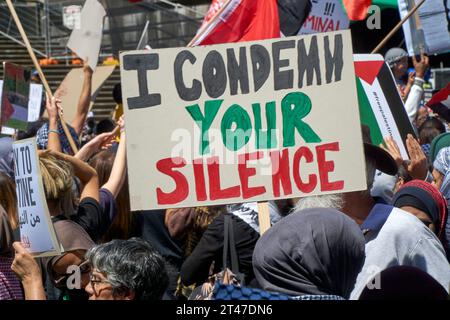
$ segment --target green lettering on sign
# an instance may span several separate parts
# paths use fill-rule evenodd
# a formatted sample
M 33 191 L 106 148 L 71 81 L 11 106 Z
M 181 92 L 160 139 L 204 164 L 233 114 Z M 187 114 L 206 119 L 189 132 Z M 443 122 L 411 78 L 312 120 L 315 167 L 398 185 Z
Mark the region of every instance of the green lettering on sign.
M 256 103 L 252 104 L 253 113 L 255 118 L 256 145 L 256 149 L 269 149 L 277 147 L 276 126 L 276 104 L 274 100 L 270 102 L 266 103 L 266 108 L 267 130 L 265 131 L 262 130 L 261 117 L 261 108 L 260 103 Z
M 238 150 L 247 144 L 251 136 L 252 126 L 250 118 L 247 112 L 240 106 L 234 103 L 225 113 L 222 120 L 221 125 L 222 137 L 225 147 L 231 151 L 236 151 Z M 233 128 L 233 124 L 237 125 Z
M 317 143 L 321 142 L 321 138 L 317 135 L 309 125 L 301 120 L 310 113 L 312 106 L 311 100 L 306 94 L 299 92 L 295 92 L 287 95 L 283 98 L 282 103 L 283 127 L 283 147 L 291 147 L 295 145 L 295 129 L 299 132 L 300 136 L 304 139 L 306 143 Z
M 205 102 L 205 115 L 202 114 L 199 105 L 197 104 L 185 107 L 198 126 L 201 130 L 200 145 L 200 154 L 203 155 L 210 152 L 209 149 L 209 137 L 208 130 L 210 129 L 211 125 L 219 110 L 223 100 L 211 100 Z

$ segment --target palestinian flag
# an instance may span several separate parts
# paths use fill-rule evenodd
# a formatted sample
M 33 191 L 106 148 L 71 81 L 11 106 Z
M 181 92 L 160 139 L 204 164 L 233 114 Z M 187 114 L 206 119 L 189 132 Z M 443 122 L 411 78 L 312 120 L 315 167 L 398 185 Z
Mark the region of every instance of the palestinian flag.
M 190 46 L 206 45 L 247 41 L 262 40 L 280 37 L 280 30 L 277 4 L 277 0 L 261 0 L 257 1 L 251 0 L 229 0 L 223 4 L 212 4 L 216 8 L 220 8 L 214 15 L 210 11 L 207 15 L 208 22 L 204 24 L 189 45 Z M 221 0 L 217 0 L 215 2 L 222 2 Z
M 450 83 L 448 83 L 446 87 L 437 93 L 430 99 L 426 105 L 432 110 L 443 118 L 448 122 L 450 122 Z
M 398 143 L 403 159 L 409 159 L 405 143 L 408 134 L 415 136 L 415 133 L 409 119 L 402 100 L 398 92 L 394 78 L 388 66 L 381 55 L 377 54 L 355 54 L 354 59 L 357 88 L 361 122 L 370 127 L 372 142 L 377 145 L 383 143 L 385 137 L 391 136 Z
M 197 34 L 189 45 L 192 46 L 260 40 L 275 38 L 279 38 L 281 34 L 288 36 L 296 35 L 312 9 L 310 0 L 214 0 L 211 5 Z
M 346 10 L 348 16 L 350 20 L 356 21 L 365 19 L 367 15 L 368 9 L 371 5 L 372 4 L 372 0 L 343 0 L 343 4 Z
M 398 9 L 398 4 L 397 0 L 342 0 L 343 5 L 345 9 L 350 20 L 356 21 L 363 20 L 367 17 L 369 7 L 372 5 L 378 6 L 381 10 L 390 8 L 391 9 Z

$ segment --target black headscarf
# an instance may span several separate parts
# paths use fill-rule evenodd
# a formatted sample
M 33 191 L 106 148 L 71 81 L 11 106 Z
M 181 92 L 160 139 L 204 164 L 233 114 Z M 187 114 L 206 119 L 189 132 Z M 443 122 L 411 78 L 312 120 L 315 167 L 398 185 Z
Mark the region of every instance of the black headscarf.
M 432 220 L 436 227 L 436 233 L 441 240 L 445 243 L 443 236 L 444 236 L 445 225 L 447 221 L 447 204 L 445 199 L 436 187 L 427 182 L 419 180 L 412 180 L 401 187 L 392 200 L 393 206 L 400 208 L 407 206 L 410 206 L 420 210 L 427 214 Z
M 325 208 L 316 208 L 296 212 L 284 218 L 265 233 L 257 242 L 253 256 L 253 264 L 255 276 L 263 289 L 293 295 L 338 295 L 344 298 L 348 298 L 354 286 L 358 274 L 362 268 L 365 258 L 365 240 L 361 230 L 353 220 L 337 210 Z

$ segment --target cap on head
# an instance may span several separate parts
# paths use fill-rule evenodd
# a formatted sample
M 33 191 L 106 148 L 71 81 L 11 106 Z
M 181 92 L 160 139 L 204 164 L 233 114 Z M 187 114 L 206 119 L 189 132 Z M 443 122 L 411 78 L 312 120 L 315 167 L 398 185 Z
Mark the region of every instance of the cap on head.
M 391 68 L 393 67 L 395 63 L 399 61 L 404 57 L 408 57 L 408 54 L 404 49 L 400 48 L 390 48 L 385 55 L 385 60 Z

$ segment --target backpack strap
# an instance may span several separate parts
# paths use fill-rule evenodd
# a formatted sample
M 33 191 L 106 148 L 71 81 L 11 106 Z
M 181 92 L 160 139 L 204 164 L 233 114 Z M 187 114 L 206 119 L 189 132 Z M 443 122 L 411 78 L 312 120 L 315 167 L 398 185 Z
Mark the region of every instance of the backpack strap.
M 228 266 L 228 251 L 230 251 L 231 265 L 231 271 L 236 274 L 239 273 L 239 267 L 236 247 L 235 244 L 235 239 L 232 216 L 226 214 L 224 217 L 224 236 L 223 259 L 223 267 L 225 270 Z
M 223 268 L 224 270 L 227 268 L 228 264 L 228 257 L 229 237 L 229 218 L 231 218 L 227 215 L 224 215 L 224 233 L 223 252 Z
M 238 274 L 239 272 L 239 267 L 237 253 L 236 249 L 235 242 L 233 223 L 232 217 L 230 215 L 229 220 L 229 233 L 230 231 L 229 238 L 229 242 L 231 258 L 231 269 L 233 273 Z

